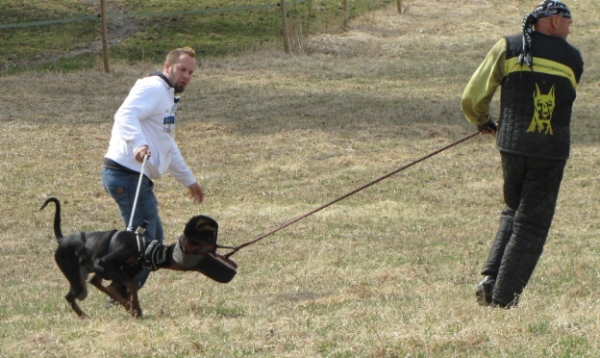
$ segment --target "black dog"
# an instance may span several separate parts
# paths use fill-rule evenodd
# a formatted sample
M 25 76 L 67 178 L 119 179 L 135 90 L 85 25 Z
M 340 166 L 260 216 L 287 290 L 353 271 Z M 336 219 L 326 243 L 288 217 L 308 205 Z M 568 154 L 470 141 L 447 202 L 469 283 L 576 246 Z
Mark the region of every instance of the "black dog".
M 226 257 L 216 253 L 218 224 L 212 218 L 200 215 L 190 219 L 179 242 L 166 247 L 157 241 L 146 243 L 142 235 L 129 231 L 108 231 L 82 232 L 64 236 L 61 231 L 60 204 L 58 199 L 51 197 L 45 201 L 40 210 L 44 209 L 52 201 L 56 207 L 54 222 L 54 233 L 59 245 L 55 253 L 55 259 L 59 267 L 71 285 L 69 293 L 64 297 L 79 317 L 83 318 L 87 317 L 75 300 L 84 300 L 88 294 L 86 281 L 89 274 L 94 273 L 90 283 L 120 304 L 134 317 L 142 317 L 142 312 L 138 297 L 138 288 L 133 278 L 145 267 L 155 270 L 163 268 L 181 271 L 195 270 L 219 282 L 225 283 L 230 281 L 236 273 L 237 264 Z M 180 257 L 195 258 L 194 265 L 185 265 Z M 107 287 L 102 284 L 102 279 L 113 281 Z M 129 295 L 128 300 L 122 295 L 125 287 Z M 174 251 L 178 252 L 174 258 Z

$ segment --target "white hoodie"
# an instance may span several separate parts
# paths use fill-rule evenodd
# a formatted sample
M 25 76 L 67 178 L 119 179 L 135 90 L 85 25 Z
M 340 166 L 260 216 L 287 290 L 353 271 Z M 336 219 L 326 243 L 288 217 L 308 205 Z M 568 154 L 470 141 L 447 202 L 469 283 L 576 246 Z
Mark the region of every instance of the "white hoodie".
M 187 166 L 175 141 L 173 134 L 175 126 L 175 112 L 178 106 L 174 101 L 174 89 L 158 76 L 150 76 L 138 80 L 121 106 L 115 114 L 109 147 L 105 157 L 129 169 L 140 172 L 142 164 L 135 159 L 135 149 L 143 145 L 147 145 L 151 152 L 151 157 L 147 160 L 143 173 L 153 180 L 159 178 L 167 172 L 174 176 L 181 184 L 188 187 L 196 182 L 191 170 Z

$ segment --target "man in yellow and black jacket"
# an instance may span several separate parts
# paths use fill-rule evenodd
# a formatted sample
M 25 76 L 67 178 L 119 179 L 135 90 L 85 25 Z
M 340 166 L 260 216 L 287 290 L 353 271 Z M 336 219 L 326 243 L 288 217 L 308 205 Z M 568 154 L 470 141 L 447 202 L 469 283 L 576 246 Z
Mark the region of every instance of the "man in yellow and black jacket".
M 494 135 L 501 155 L 504 183 L 504 198 L 506 206 L 502 211 L 499 228 L 482 271 L 483 279 L 476 287 L 476 296 L 479 304 L 500 307 L 512 307 L 517 305 L 519 296 L 528 282 L 542 253 L 554 214 L 558 194 L 570 148 L 570 126 L 572 106 L 576 96 L 576 90 L 583 72 L 583 62 L 580 52 L 566 41 L 572 21 L 570 10 L 563 2 L 554 0 L 543 0 L 523 21 L 523 33 L 505 37 L 496 43 L 473 75 L 463 94 L 461 104 L 464 113 L 469 122 L 477 126 L 481 133 Z M 496 89 L 501 86 L 501 112 L 497 125 L 489 114 L 489 106 Z

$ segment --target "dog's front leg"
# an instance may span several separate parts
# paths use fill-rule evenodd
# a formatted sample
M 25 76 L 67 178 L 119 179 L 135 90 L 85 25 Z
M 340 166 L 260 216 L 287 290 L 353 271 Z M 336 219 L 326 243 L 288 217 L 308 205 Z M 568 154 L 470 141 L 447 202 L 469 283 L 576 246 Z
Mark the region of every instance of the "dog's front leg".
M 125 307 L 125 308 L 129 313 L 130 305 L 126 298 L 122 296 L 119 292 L 112 287 L 112 284 L 106 287 L 102 284 L 102 277 L 96 274 L 89 282 L 99 290 L 120 304 Z
M 135 318 L 141 317 L 142 316 L 142 312 L 138 296 L 138 288 L 135 282 L 131 281 L 131 286 L 129 283 L 125 283 L 128 288 L 130 295 L 129 301 L 128 304 L 130 305 L 130 309 L 129 313 Z
M 132 317 L 137 318 L 142 316 L 142 312 L 138 297 L 138 288 L 134 281 L 130 279 L 125 275 L 122 277 L 123 281 L 119 281 L 115 278 L 113 281 L 106 289 L 120 298 L 118 301 Z M 123 286 L 125 287 L 129 296 L 128 298 L 122 296 Z M 122 286 L 118 288 L 117 283 L 121 284 Z
M 121 304 L 125 309 L 132 317 L 137 318 L 142 317 L 142 312 L 138 297 L 138 290 L 137 286 L 134 281 L 125 276 L 124 282 L 120 281 L 127 289 L 129 293 L 129 299 L 123 297 L 117 288 L 112 284 L 105 288 L 106 294 L 113 299 Z M 114 278 L 113 283 L 118 280 Z
M 118 300 L 132 317 L 137 318 L 142 316 L 142 312 L 137 293 L 138 289 L 136 284 L 130 275 L 135 276 L 132 272 L 125 272 L 123 269 L 123 264 L 127 264 L 133 262 L 137 259 L 137 247 L 135 244 L 131 245 L 126 245 L 128 241 L 122 241 L 120 246 L 115 247 L 111 252 L 100 260 L 97 265 L 104 267 L 105 276 L 114 282 L 118 282 L 126 287 L 129 293 L 129 301 L 122 297 Z M 109 286 L 107 290 L 116 295 L 121 296 L 114 286 Z

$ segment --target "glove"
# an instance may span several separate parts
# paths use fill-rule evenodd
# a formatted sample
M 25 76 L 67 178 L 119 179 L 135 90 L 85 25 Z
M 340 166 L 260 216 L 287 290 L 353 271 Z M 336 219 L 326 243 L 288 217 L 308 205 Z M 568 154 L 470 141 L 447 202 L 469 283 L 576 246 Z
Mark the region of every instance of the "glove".
M 480 125 L 477 126 L 477 128 L 480 132 L 487 131 L 494 133 L 498 132 L 497 131 L 497 125 L 491 120 L 490 119 L 487 123 Z

